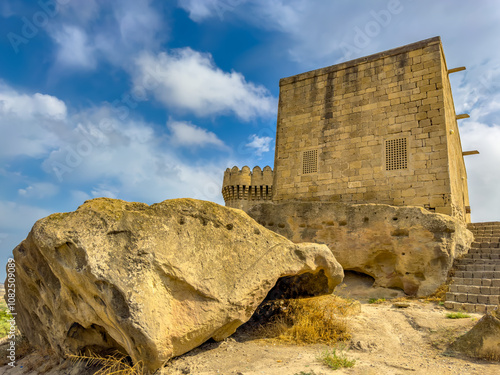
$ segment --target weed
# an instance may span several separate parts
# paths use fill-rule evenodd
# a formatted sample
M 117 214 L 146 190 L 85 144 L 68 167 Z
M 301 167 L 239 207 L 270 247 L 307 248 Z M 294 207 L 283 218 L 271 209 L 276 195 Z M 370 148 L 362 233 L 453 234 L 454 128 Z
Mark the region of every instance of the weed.
M 261 327 L 258 333 L 262 338 L 271 338 L 274 340 L 286 343 L 308 344 L 321 343 L 331 344 L 336 342 L 349 340 L 351 336 L 348 331 L 347 324 L 345 320 L 345 316 L 351 313 L 351 309 L 354 309 L 355 302 L 330 295 L 330 296 L 285 300 L 279 301 L 280 305 L 280 312 L 273 317 L 271 322 Z
M 324 351 L 318 358 L 319 360 L 332 369 L 335 370 L 342 368 L 348 368 L 353 367 L 356 361 L 353 359 L 348 359 L 343 352 L 343 347 L 337 353 L 337 348 L 332 348 L 334 349 Z
M 384 298 L 376 299 L 378 298 L 370 298 L 368 301 L 369 304 L 380 304 L 386 301 L 386 299 Z
M 308 372 L 302 371 L 298 373 L 293 374 L 296 375 L 315 375 L 317 374 L 313 371 Z
M 97 354 L 91 351 L 85 354 L 83 353 L 79 355 L 69 355 L 68 358 L 77 364 L 82 362 L 89 366 L 98 366 L 100 367 L 98 371 L 93 374 L 95 375 L 141 375 L 145 374 L 142 362 L 139 362 L 135 364 L 131 364 L 130 358 L 118 352 L 105 356 Z
M 461 312 L 454 312 L 446 314 L 446 318 L 451 319 L 455 319 L 470 318 L 471 316 L 471 315 Z

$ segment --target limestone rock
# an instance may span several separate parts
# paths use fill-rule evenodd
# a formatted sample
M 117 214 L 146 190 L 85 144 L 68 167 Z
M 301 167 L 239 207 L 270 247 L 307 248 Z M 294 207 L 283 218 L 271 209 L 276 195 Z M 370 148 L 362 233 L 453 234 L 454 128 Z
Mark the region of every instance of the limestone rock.
M 324 276 L 316 279 L 328 284 L 319 289 L 331 293 L 343 276 L 342 268 L 326 246 L 315 244 L 294 244 L 283 237 L 260 226 L 242 211 L 223 207 L 213 203 L 188 199 L 173 200 L 151 205 L 102 198 L 87 201 L 74 212 L 52 215 L 37 222 L 28 236 L 14 251 L 17 273 L 17 322 L 20 329 L 36 347 L 51 347 L 61 355 L 89 348 L 96 350 L 115 348 L 129 354 L 134 361 L 142 360 L 151 372 L 171 357 L 185 353 L 211 338 L 221 340 L 232 334 L 238 326 L 247 321 L 279 279 L 283 277 L 310 273 Z
M 484 358 L 484 359 L 500 361 L 500 307 L 495 311 L 484 315 L 472 329 L 462 336 L 457 339 L 451 346 L 451 350 L 465 354 L 472 357 Z
M 447 274 L 455 258 L 466 253 L 474 236 L 462 222 L 447 215 L 432 213 L 420 207 L 398 207 L 380 204 L 348 204 L 324 202 L 291 202 L 272 204 L 268 203 L 255 206 L 247 212 L 257 222 L 297 243 L 304 242 L 315 242 L 327 245 L 344 269 L 363 273 L 375 278 L 374 287 L 400 288 L 407 294 L 420 296 L 430 294 L 446 281 Z

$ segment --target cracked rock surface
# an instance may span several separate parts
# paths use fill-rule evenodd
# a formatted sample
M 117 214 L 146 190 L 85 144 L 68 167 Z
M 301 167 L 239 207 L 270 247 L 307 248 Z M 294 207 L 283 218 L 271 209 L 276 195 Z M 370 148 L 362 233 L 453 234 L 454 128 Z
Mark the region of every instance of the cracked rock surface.
M 152 205 L 102 198 L 86 201 L 75 212 L 54 214 L 37 222 L 27 237 L 14 251 L 17 279 L 17 325 L 33 346 L 41 348 L 49 346 L 60 356 L 89 349 L 96 351 L 117 349 L 129 355 L 134 362 L 142 361 L 151 372 L 171 358 L 187 352 L 211 338 L 221 341 L 235 332 L 236 328 L 248 320 L 280 278 L 304 274 L 316 275 L 315 294 L 330 293 L 343 279 L 343 269 L 325 244 L 295 244 L 258 224 L 242 211 L 224 207 L 213 203 L 189 199 L 175 199 Z

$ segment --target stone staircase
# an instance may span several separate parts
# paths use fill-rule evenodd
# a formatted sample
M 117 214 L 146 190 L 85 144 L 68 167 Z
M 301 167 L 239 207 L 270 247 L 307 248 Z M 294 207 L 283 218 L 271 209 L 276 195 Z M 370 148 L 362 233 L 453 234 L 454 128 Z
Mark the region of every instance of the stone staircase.
M 453 280 L 449 291 L 446 295 L 445 307 L 449 309 L 471 312 L 483 313 L 487 311 L 493 311 L 498 306 L 500 297 L 500 222 L 489 222 L 487 223 L 479 223 L 469 224 L 469 228 L 473 233 L 475 238 L 470 250 L 463 258 L 455 260 Z

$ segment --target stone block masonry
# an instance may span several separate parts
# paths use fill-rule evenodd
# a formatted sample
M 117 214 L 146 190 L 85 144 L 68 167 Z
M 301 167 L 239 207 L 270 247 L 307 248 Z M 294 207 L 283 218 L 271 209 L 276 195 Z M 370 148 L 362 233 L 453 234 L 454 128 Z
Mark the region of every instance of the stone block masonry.
M 500 302 L 500 223 L 495 222 L 491 223 L 480 223 L 470 224 L 469 228 L 474 233 L 475 239 L 468 254 L 461 258 L 456 260 L 453 269 L 453 282 L 450 286 L 449 292 L 446 295 L 445 307 L 451 309 L 482 313 L 495 310 Z
M 433 212 L 447 214 L 470 222 L 466 174 L 446 63 L 440 39 L 437 37 L 344 63 L 282 79 L 280 83 L 280 92 L 273 188 L 273 199 L 276 203 L 293 200 L 353 203 L 379 203 L 400 206 L 421 206 Z

